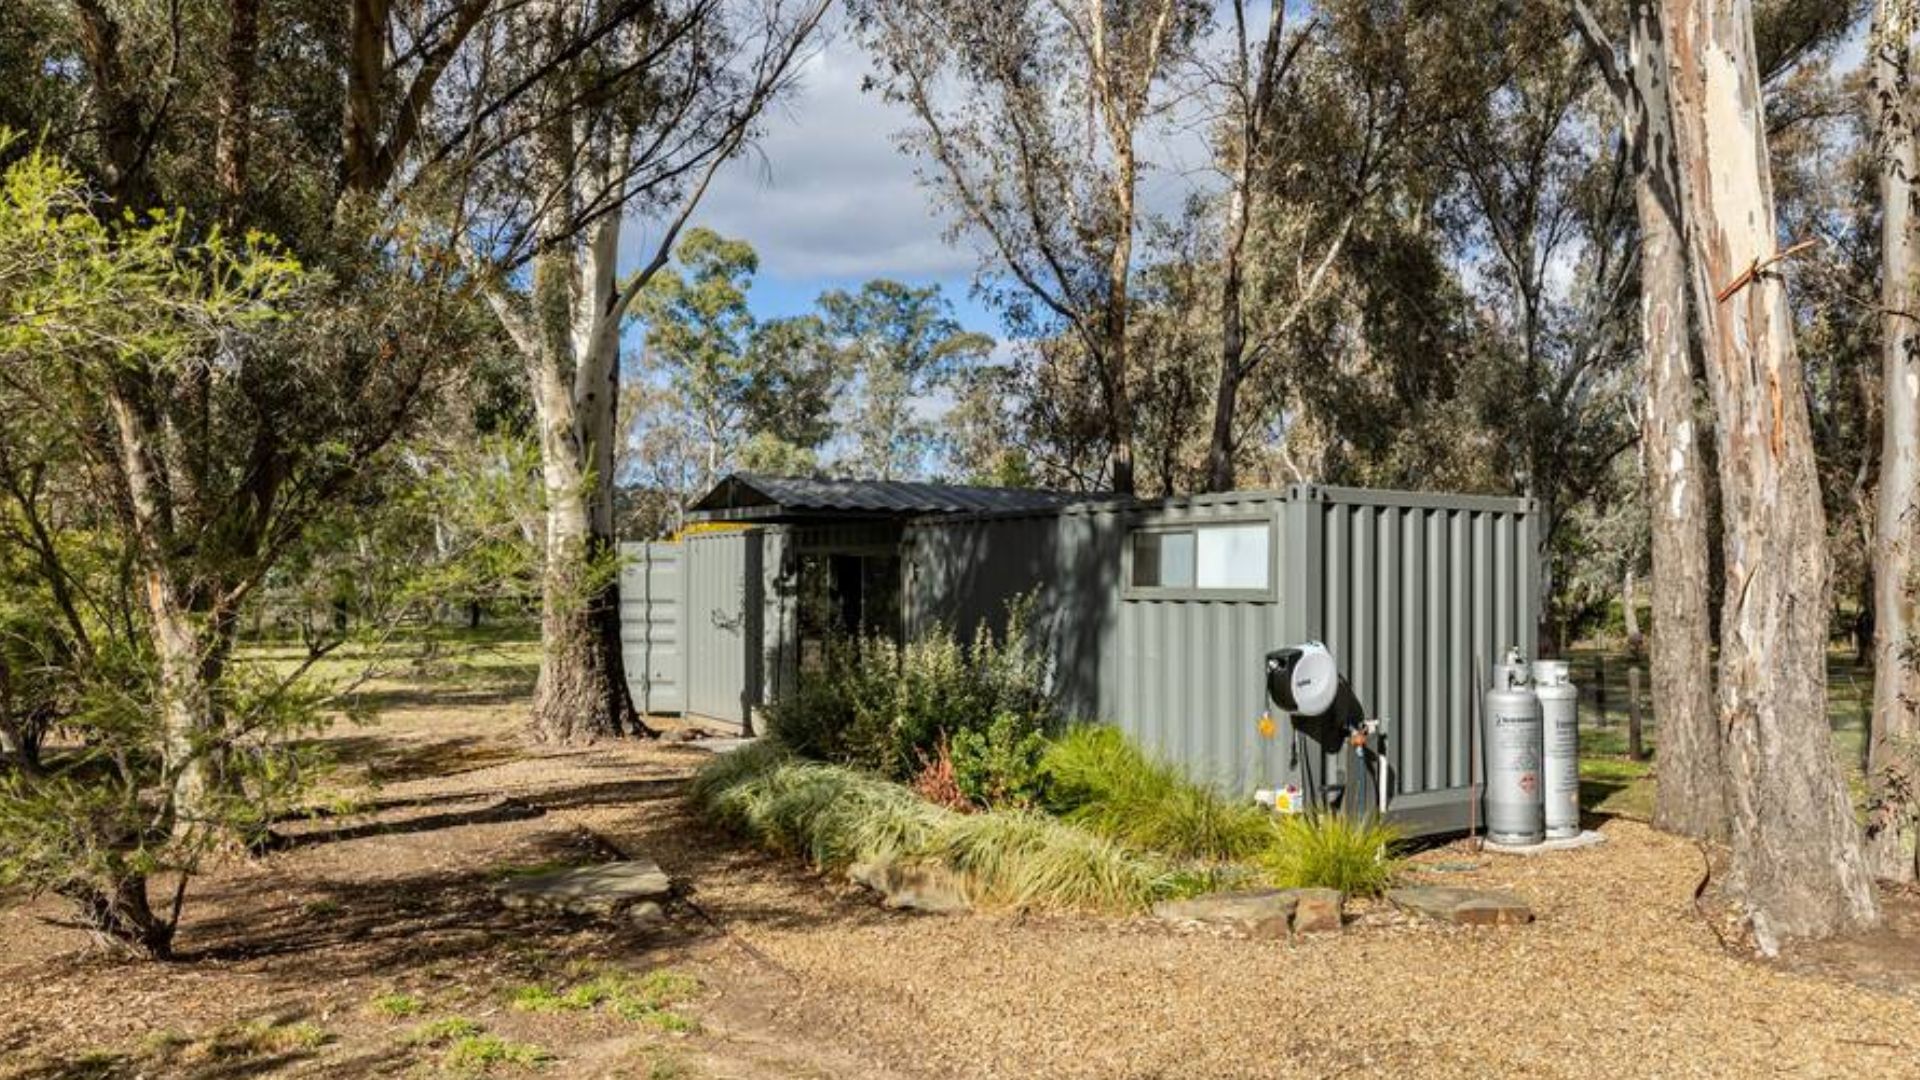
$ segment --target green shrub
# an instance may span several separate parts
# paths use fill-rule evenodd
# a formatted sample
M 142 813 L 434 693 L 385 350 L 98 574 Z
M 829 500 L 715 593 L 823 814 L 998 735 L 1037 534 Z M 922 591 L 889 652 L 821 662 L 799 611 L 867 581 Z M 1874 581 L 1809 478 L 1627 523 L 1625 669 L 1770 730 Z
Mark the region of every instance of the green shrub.
M 1160 852 L 1178 859 L 1225 863 L 1256 855 L 1274 842 L 1271 814 L 1256 804 L 1226 798 L 1210 787 L 1189 781 L 1177 767 L 1152 759 L 1115 728 L 1087 724 L 1067 732 L 1046 749 L 1040 764 L 1049 809 L 1067 819 L 1132 847 Z
M 1400 836 L 1392 826 L 1371 818 L 1357 819 L 1343 814 L 1314 813 L 1278 818 L 1274 842 L 1259 860 L 1274 884 L 1284 887 L 1321 887 L 1337 889 L 1354 896 L 1378 896 L 1389 887 L 1402 862 L 1396 851 Z
M 771 849 L 801 855 L 822 869 L 838 869 L 856 862 L 884 860 L 938 864 L 956 875 L 973 900 L 987 906 L 1076 909 L 1111 912 L 1136 911 L 1171 887 L 1172 876 L 1158 860 L 1129 851 L 1122 845 L 1039 813 L 1014 811 L 963 814 L 933 806 L 902 785 L 845 767 L 762 753 L 741 763 L 718 759 L 702 770 L 693 787 L 695 802 L 703 811 Z
M 797 687 L 769 708 L 769 727 L 780 740 L 803 756 L 852 766 L 898 780 L 912 779 L 932 756 L 943 733 L 957 742 L 976 733 L 987 739 L 995 723 L 1007 718 L 1009 750 L 1030 732 L 1046 733 L 1057 726 L 1058 714 L 1049 695 L 1050 661 L 1031 635 L 1032 611 L 1029 602 L 1010 605 L 1007 632 L 998 638 L 982 625 L 970 643 L 961 643 L 948 628 L 938 627 L 902 647 L 884 636 L 828 643 L 820 670 L 803 675 Z
M 1042 781 L 1040 762 L 1047 745 L 1045 734 L 1031 717 L 1003 711 L 983 730 L 961 730 L 950 742 L 954 776 L 961 793 L 974 802 L 985 805 L 1030 808 L 1040 800 Z

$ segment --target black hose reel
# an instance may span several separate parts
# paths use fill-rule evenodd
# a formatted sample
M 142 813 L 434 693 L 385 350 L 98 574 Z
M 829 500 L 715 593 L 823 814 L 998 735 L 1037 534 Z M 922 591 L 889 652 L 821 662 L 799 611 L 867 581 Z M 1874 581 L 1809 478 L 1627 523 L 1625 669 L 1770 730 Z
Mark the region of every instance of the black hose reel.
M 1292 763 L 1304 781 L 1305 795 L 1310 806 L 1341 806 L 1347 784 L 1324 784 L 1315 767 L 1323 755 L 1341 756 L 1351 747 L 1357 747 L 1356 734 L 1363 742 L 1376 733 L 1375 726 L 1367 723 L 1363 707 L 1342 675 L 1332 654 L 1320 642 L 1309 642 L 1270 651 L 1266 657 L 1266 690 L 1272 704 L 1290 715 L 1293 732 Z M 1299 741 L 1302 735 L 1317 744 L 1319 753 L 1303 753 Z M 1354 807 L 1364 812 L 1367 800 Z

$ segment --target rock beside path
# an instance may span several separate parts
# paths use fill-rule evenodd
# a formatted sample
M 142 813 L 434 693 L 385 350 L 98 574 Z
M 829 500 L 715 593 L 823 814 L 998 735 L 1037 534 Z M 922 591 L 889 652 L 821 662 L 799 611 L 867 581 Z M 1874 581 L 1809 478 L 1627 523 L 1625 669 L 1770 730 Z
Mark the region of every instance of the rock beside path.
M 607 918 L 625 916 L 639 922 L 657 921 L 664 914 L 661 902 L 671 894 L 671 881 L 653 860 L 635 859 L 568 868 L 515 878 L 497 884 L 494 891 L 502 904 L 508 908 Z
M 920 865 L 907 865 L 884 860 L 855 864 L 848 869 L 848 880 L 881 894 L 885 906 L 892 909 L 941 914 L 961 913 L 971 910 L 971 904 L 957 878 L 939 867 Z
M 1155 904 L 1153 914 L 1165 922 L 1192 923 L 1230 928 L 1257 938 L 1283 938 L 1290 932 L 1315 932 L 1341 929 L 1344 895 L 1336 889 L 1264 889 L 1223 892 Z
M 1343 916 L 1344 894 L 1337 890 L 1324 888 L 1298 889 L 1298 902 L 1293 913 L 1292 928 L 1295 933 L 1338 932 L 1343 928 Z
M 1532 922 L 1535 916 L 1528 904 L 1516 894 L 1502 890 L 1475 889 L 1449 886 L 1419 886 L 1388 890 L 1387 899 L 1401 910 L 1439 921 L 1460 925 L 1520 925 Z

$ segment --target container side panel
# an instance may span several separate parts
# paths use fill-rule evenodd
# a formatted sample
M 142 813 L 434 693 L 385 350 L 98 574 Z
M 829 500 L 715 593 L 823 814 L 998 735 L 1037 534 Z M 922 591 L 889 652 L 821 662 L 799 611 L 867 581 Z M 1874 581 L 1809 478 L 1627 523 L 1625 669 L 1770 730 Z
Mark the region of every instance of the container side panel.
M 1376 606 L 1371 628 L 1376 658 L 1375 680 L 1371 698 L 1365 698 L 1372 716 L 1388 718 L 1395 726 L 1412 721 L 1402 709 L 1400 673 L 1400 630 L 1403 618 L 1400 574 L 1402 553 L 1401 521 L 1404 511 L 1396 507 L 1385 507 L 1377 512 Z M 1394 742 L 1400 741 L 1397 731 L 1390 736 Z
M 1422 709 L 1428 717 L 1449 717 L 1452 675 L 1447 663 L 1450 652 L 1445 624 L 1448 581 L 1448 523 L 1454 515 L 1444 509 L 1424 514 L 1424 620 L 1419 630 L 1428 646 L 1423 651 L 1424 668 Z M 1421 726 L 1423 744 L 1419 749 L 1423 780 L 1432 786 L 1448 786 L 1455 782 L 1449 777 L 1450 743 L 1453 734 L 1451 722 L 1430 722 Z
M 1402 606 L 1395 629 L 1399 639 L 1400 690 L 1398 709 L 1387 739 L 1397 763 L 1396 775 L 1389 780 L 1418 791 L 1428 788 L 1425 746 L 1429 742 L 1426 669 L 1426 598 L 1425 523 L 1431 511 L 1417 508 L 1401 512 L 1401 563 L 1400 570 Z
M 685 653 L 683 645 L 684 579 L 681 546 L 660 542 L 621 544 L 620 613 L 623 665 L 628 688 L 637 709 L 648 714 L 677 713 L 685 711 Z
M 1387 719 L 1393 815 L 1416 834 L 1463 827 L 1472 808 L 1474 666 L 1488 664 L 1510 644 L 1531 645 L 1538 586 L 1531 563 L 1531 506 L 1519 500 L 1463 499 L 1456 505 L 1434 495 L 1402 501 L 1382 492 L 1348 500 L 1339 489 L 1305 488 L 1298 497 L 1322 520 L 1325 548 L 1318 561 L 1323 589 L 1299 626 L 1328 643 L 1367 715 Z
M 732 727 L 744 727 L 754 694 L 756 665 L 749 662 L 758 655 L 759 645 L 752 636 L 759 628 L 759 619 L 748 614 L 758 608 L 759 559 L 749 557 L 749 547 L 758 543 L 747 531 L 694 536 L 683 541 L 687 598 L 684 627 L 687 656 L 687 713 Z

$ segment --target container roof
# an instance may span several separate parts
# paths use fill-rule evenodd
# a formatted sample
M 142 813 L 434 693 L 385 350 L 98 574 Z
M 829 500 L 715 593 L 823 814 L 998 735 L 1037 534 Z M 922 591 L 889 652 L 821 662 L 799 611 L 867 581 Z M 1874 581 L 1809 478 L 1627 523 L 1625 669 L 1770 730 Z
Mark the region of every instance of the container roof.
M 690 508 L 693 514 L 713 520 L 773 520 L 781 518 L 854 515 L 904 518 L 925 515 L 1049 509 L 1100 498 L 1081 493 L 896 481 L 836 480 L 787 477 L 741 472 L 728 475 Z

